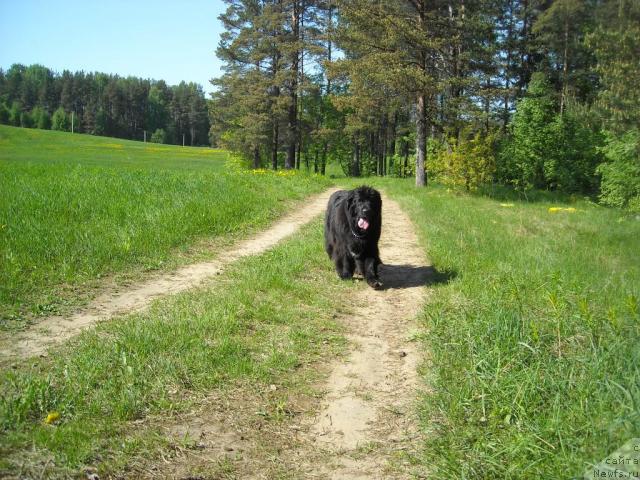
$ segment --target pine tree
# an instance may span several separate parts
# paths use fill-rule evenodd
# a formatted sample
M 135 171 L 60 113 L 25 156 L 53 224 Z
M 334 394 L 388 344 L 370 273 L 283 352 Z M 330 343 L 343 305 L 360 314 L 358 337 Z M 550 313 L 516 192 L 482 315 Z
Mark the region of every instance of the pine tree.
M 592 26 L 594 6 L 592 1 L 576 0 L 555 0 L 550 7 L 540 14 L 533 26 L 533 33 L 537 35 L 537 40 L 547 52 L 546 62 L 556 78 L 559 85 L 560 97 L 559 105 L 560 113 L 564 112 L 569 94 L 581 99 L 585 99 L 593 88 L 591 70 L 592 59 L 584 45 L 584 37 L 587 31 Z

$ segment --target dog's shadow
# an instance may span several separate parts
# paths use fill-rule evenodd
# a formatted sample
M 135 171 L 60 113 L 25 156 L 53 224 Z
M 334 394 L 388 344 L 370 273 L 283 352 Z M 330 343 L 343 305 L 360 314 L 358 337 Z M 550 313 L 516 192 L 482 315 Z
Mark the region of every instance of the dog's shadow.
M 448 283 L 457 276 L 457 272 L 453 270 L 438 271 L 435 267 L 431 266 L 397 265 L 393 265 L 381 264 L 379 268 L 379 275 L 383 285 L 383 290 L 390 289 L 410 288 L 414 287 L 435 285 Z

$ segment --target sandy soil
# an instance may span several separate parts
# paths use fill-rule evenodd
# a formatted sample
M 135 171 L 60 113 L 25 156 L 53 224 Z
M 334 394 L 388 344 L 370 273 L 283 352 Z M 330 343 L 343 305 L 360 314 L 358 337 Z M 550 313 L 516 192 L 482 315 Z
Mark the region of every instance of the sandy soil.
M 25 358 L 44 354 L 48 347 L 62 342 L 101 321 L 107 320 L 116 315 L 134 312 L 144 309 L 156 298 L 170 294 L 174 294 L 198 285 L 206 279 L 221 273 L 226 266 L 243 257 L 260 253 L 272 247 L 325 210 L 328 199 L 335 189 L 331 189 L 307 200 L 304 209 L 296 209 L 265 231 L 218 253 L 215 260 L 188 265 L 172 273 L 151 278 L 141 283 L 129 286 L 124 291 L 103 293 L 93 300 L 88 307 L 67 317 L 55 316 L 45 318 L 29 329 L 23 332 L 6 334 L 0 340 L 0 363 L 15 359 Z

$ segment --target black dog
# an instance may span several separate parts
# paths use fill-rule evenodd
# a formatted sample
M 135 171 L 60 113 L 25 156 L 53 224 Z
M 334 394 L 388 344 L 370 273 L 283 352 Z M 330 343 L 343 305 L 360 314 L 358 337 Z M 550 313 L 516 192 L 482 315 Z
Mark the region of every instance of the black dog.
M 337 273 L 343 279 L 352 278 L 354 272 L 363 275 L 369 285 L 376 289 L 382 289 L 382 284 L 378 276 L 378 267 L 380 263 L 378 244 L 381 232 L 381 212 L 382 202 L 379 192 L 369 187 L 363 186 L 356 189 L 348 191 L 343 190 L 335 192 L 329 199 L 325 220 L 325 248 L 329 256 L 334 262 Z

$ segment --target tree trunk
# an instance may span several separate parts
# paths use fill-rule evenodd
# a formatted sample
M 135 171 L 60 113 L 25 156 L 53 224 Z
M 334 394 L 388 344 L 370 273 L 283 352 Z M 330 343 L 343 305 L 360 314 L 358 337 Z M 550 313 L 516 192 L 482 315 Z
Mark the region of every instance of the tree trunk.
M 253 159 L 253 168 L 256 169 L 260 168 L 261 159 L 260 158 L 260 154 L 258 146 L 256 146 L 255 148 L 254 146 Z
M 276 82 L 277 75 L 280 69 L 279 62 L 280 64 L 280 54 L 276 52 L 273 53 L 272 68 L 272 76 L 274 84 L 273 87 L 273 96 L 276 100 L 271 101 L 271 113 L 273 121 L 272 148 L 272 156 L 271 160 L 273 171 L 277 170 L 278 166 L 279 133 L 279 114 L 273 106 L 277 104 L 277 99 L 280 95 L 280 90 L 279 86 L 275 84 Z M 278 37 L 279 34 L 277 30 L 274 37 Z
M 506 132 L 507 127 L 509 120 L 510 90 L 512 54 L 511 46 L 513 37 L 513 2 L 509 1 L 509 16 L 507 32 L 507 50 L 506 61 L 504 69 L 505 80 L 504 99 L 504 105 L 502 119 L 503 120 L 502 127 L 503 132 Z M 526 29 L 526 22 L 523 28 Z
M 301 164 L 302 146 L 302 139 L 300 136 L 297 145 L 296 165 L 296 169 L 300 169 Z
M 300 169 L 302 160 L 301 156 L 303 152 L 303 134 L 301 126 L 302 124 L 302 113 L 304 106 L 304 95 L 303 91 L 304 83 L 304 30 L 305 4 L 305 0 L 300 0 L 300 10 L 298 14 L 299 21 L 298 36 L 302 49 L 302 53 L 298 53 L 299 63 L 299 68 L 297 72 L 298 77 L 297 86 L 297 104 L 296 108 L 297 114 L 297 127 L 296 131 L 297 135 L 297 146 L 296 169 Z M 306 164 L 308 172 L 308 159 Z
M 420 93 L 417 100 L 416 119 L 416 186 L 423 187 L 427 185 L 427 178 L 425 169 L 426 157 L 426 138 L 427 134 L 426 115 L 426 101 L 424 93 Z
M 487 80 L 486 87 L 487 94 L 484 99 L 485 127 L 485 133 L 489 133 L 490 106 L 489 93 L 491 89 L 491 80 L 490 76 L 487 76 Z
M 383 164 L 382 162 L 382 175 L 383 177 L 387 175 L 387 141 L 386 136 L 383 142 L 382 157 Z
M 296 112 L 297 108 L 295 105 L 297 99 L 294 91 L 291 95 L 291 100 L 294 105 L 289 108 L 288 129 L 289 143 L 287 149 L 287 154 L 285 160 L 285 169 L 293 169 L 295 166 L 295 162 L 297 138 L 297 114 Z
M 353 157 L 351 167 L 351 176 L 356 177 L 360 177 L 360 146 L 357 140 L 354 144 Z
M 277 170 L 278 152 L 279 144 L 278 146 L 279 129 L 277 119 L 273 123 L 273 134 L 272 157 L 272 166 L 273 170 Z
M 285 169 L 291 169 L 295 167 L 296 147 L 298 136 L 298 109 L 297 105 L 298 97 L 299 52 L 297 48 L 293 51 L 291 58 L 291 74 L 290 97 L 290 103 L 288 111 L 288 142 L 287 155 L 285 161 Z M 299 38 L 299 5 L 298 1 L 294 1 L 292 11 L 292 30 L 294 41 L 297 42 Z
M 327 20 L 327 60 L 330 64 L 332 61 L 332 42 L 331 38 L 332 28 L 333 6 L 330 0 L 327 12 L 328 19 Z M 327 74 L 326 96 L 331 94 L 331 80 Z
M 323 177 L 326 173 L 326 163 L 328 147 L 328 144 L 325 140 L 323 147 L 323 149 L 320 172 Z
M 408 142 L 405 141 L 403 146 L 404 150 L 404 162 L 402 170 L 401 175 L 402 178 L 406 177 L 407 172 L 409 163 L 408 164 L 409 151 L 409 147 Z
M 396 145 L 397 128 L 398 120 L 398 114 L 397 110 L 394 114 L 394 118 L 392 126 L 391 134 L 391 138 L 389 148 L 389 154 L 392 158 L 395 155 Z
M 378 175 L 380 176 L 384 176 L 384 157 L 385 159 L 383 146 L 385 141 L 381 140 L 381 142 L 379 146 L 378 157 L 378 162 L 379 166 L 378 171 L 379 169 Z
M 561 93 L 560 110 L 560 115 L 563 115 L 566 99 L 567 92 L 568 60 L 568 43 L 569 25 L 569 21 L 565 13 L 564 32 L 564 41 L 563 64 L 562 89 Z
M 421 187 L 426 186 L 426 174 L 425 167 L 427 126 L 426 123 L 426 95 L 423 89 L 418 95 L 416 109 L 416 166 L 415 170 L 416 180 L 416 186 Z M 424 0 L 421 4 L 418 19 L 420 30 L 426 34 L 426 24 L 427 2 Z M 427 77 L 427 52 L 423 50 L 420 53 L 420 64 L 423 76 Z

